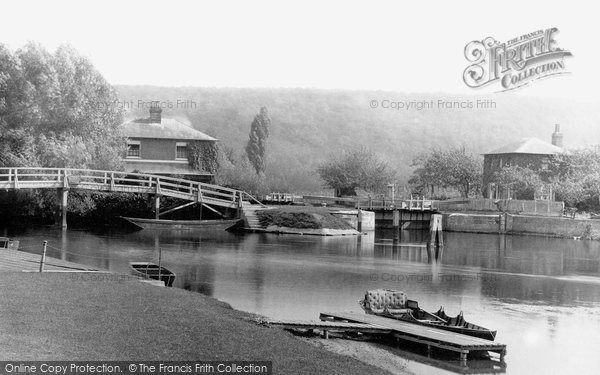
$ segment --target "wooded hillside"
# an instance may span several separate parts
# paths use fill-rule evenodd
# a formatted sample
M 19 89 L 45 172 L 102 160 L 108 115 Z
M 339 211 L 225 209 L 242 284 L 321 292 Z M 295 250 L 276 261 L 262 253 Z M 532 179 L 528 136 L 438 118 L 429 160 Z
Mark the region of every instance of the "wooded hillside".
M 219 139 L 221 144 L 242 153 L 245 147 L 253 117 L 263 105 L 268 108 L 272 121 L 267 147 L 267 173 L 279 182 L 278 188 L 302 192 L 317 192 L 323 190 L 323 183 L 315 172 L 316 165 L 341 147 L 353 144 L 364 145 L 385 157 L 398 172 L 400 183 L 406 183 L 412 170 L 411 162 L 417 155 L 434 147 L 444 147 L 448 145 L 463 145 L 472 152 L 482 153 L 524 137 L 536 137 L 549 142 L 556 122 L 561 124 L 566 146 L 573 147 L 600 143 L 600 108 L 597 104 L 551 99 L 528 98 L 515 95 L 475 96 L 461 96 L 438 93 L 420 94 L 375 91 L 296 89 L 256 89 L 134 86 L 115 86 L 116 92 L 131 117 L 147 116 L 147 109 L 138 105 L 138 101 L 158 100 L 166 104 L 171 103 L 173 108 L 164 108 L 163 116 L 187 119 L 195 128 Z M 400 110 L 381 108 L 382 100 L 397 101 L 434 101 L 434 108 Z M 476 105 L 478 98 L 495 100 L 496 109 L 458 108 L 451 103 L 447 105 L 455 108 L 436 108 L 439 100 L 446 102 L 471 102 Z M 377 100 L 380 107 L 373 109 L 370 105 L 371 100 Z

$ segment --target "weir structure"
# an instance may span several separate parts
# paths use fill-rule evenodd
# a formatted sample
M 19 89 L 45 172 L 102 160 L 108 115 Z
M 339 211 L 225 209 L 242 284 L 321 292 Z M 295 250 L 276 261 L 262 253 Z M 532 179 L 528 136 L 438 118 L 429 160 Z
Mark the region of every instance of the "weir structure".
M 216 209 L 232 209 L 239 215 L 244 201 L 262 205 L 257 200 L 246 192 L 217 185 L 159 175 L 113 171 L 79 169 L 22 167 L 20 168 L 0 168 L 0 189 L 10 190 L 29 189 L 56 189 L 57 193 L 60 218 L 59 223 L 62 228 L 67 228 L 67 211 L 69 191 L 78 189 L 91 191 L 148 194 L 154 196 L 155 218 L 194 204 L 198 204 L 200 208 L 204 207 L 220 215 L 225 216 Z M 162 196 L 177 198 L 188 202 L 160 213 L 160 201 Z
M 375 229 L 394 229 L 394 242 L 400 241 L 401 229 L 429 230 L 427 245 L 434 247 L 443 247 L 443 239 L 442 217 L 437 206 L 439 202 L 421 197 L 411 197 L 407 199 L 395 198 L 383 198 L 379 199 L 367 198 L 308 196 L 304 196 L 302 201 L 309 204 L 330 207 L 351 207 L 357 210 L 357 230 L 362 232 L 362 211 L 375 212 Z
M 393 242 L 398 242 L 403 229 L 408 229 L 429 230 L 429 235 L 427 241 L 428 247 L 443 247 L 443 240 L 442 215 L 439 214 L 434 201 L 423 198 L 414 198 L 408 199 L 400 199 L 373 201 L 371 199 L 367 201 L 365 206 L 361 207 L 358 201 L 359 210 L 363 209 L 375 212 L 375 222 L 377 228 L 389 229 L 393 229 L 394 235 Z

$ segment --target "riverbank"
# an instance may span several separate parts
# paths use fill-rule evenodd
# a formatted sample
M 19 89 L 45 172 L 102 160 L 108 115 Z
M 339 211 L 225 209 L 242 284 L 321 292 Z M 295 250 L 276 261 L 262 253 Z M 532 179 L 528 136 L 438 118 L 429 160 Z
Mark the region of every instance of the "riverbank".
M 0 274 L 1 297 L 6 303 L 0 305 L 0 327 L 5 345 L 0 346 L 0 359 L 5 360 L 187 360 L 193 359 L 210 360 L 272 360 L 274 373 L 378 374 L 387 372 L 352 358 L 327 351 L 301 341 L 281 330 L 260 326 L 252 322 L 254 315 L 232 309 L 229 305 L 203 295 L 179 289 L 155 287 L 121 275 L 105 273 L 36 273 L 6 272 Z
M 253 230 L 257 231 L 271 233 L 295 234 L 330 236 L 351 235 L 358 235 L 360 234 L 352 225 L 342 218 L 333 214 L 330 208 L 303 206 L 291 206 L 287 207 L 279 207 L 257 212 L 258 219 L 262 228 Z

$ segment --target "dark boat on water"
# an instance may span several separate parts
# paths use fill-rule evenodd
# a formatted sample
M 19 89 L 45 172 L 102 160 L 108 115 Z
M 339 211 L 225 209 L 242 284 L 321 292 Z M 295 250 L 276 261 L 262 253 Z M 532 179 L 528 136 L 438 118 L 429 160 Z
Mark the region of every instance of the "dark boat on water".
M 412 323 L 450 331 L 484 339 L 494 341 L 497 332 L 475 324 L 468 322 L 464 319 L 462 311 L 455 317 L 450 317 L 445 314 L 443 307 L 434 313 L 427 312 L 419 307 L 417 301 L 406 299 L 406 295 L 402 292 L 390 290 L 380 290 L 367 291 L 365 299 L 358 302 L 366 313 L 400 320 Z
M 419 308 L 417 301 L 407 300 L 406 305 L 410 310 L 407 314 L 392 316 L 397 319 L 423 325 L 431 326 L 437 328 L 484 339 L 494 341 L 497 332 L 475 324 L 468 322 L 464 319 L 462 310 L 456 317 L 450 317 L 445 314 L 443 307 L 433 314 Z
M 131 262 L 130 265 L 133 271 L 134 275 L 149 279 L 159 280 L 164 282 L 165 286 L 171 287 L 174 281 L 176 274 L 166 268 L 150 262 Z
M 228 229 L 238 223 L 240 219 L 226 220 L 177 220 L 155 219 L 150 219 L 126 217 L 120 217 L 123 219 L 141 229 L 173 230 L 205 229 L 224 230 Z

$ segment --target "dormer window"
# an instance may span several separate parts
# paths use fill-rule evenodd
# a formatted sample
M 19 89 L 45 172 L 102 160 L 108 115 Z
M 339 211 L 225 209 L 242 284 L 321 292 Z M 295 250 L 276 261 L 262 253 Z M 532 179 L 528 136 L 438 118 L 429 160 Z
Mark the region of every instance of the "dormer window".
M 188 160 L 188 147 L 186 142 L 177 142 L 176 145 L 176 160 Z

